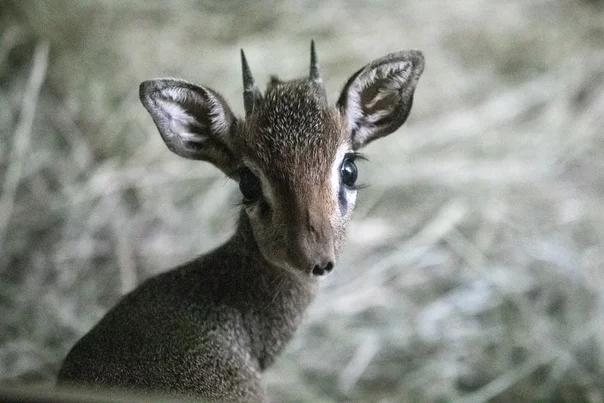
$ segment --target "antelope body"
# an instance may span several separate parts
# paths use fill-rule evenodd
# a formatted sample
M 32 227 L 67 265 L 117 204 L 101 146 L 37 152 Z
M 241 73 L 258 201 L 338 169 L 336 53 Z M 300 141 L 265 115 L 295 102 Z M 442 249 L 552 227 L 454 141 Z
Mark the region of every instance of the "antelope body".
M 245 119 L 235 117 L 225 100 L 213 89 L 174 79 L 160 79 L 143 82 L 140 87 L 141 101 L 149 112 L 169 149 L 185 158 L 209 161 L 239 184 L 243 200 L 238 227 L 232 238 L 222 246 L 183 265 L 148 280 L 126 296 L 87 334 L 70 351 L 59 373 L 59 385 L 77 384 L 103 388 L 126 388 L 201 397 L 209 401 L 264 402 L 268 399 L 261 381 L 261 373 L 271 365 L 293 335 L 316 292 L 318 279 L 333 269 L 356 198 L 356 152 L 367 143 L 391 133 L 404 123 L 411 108 L 415 87 L 425 65 L 420 51 L 405 51 L 390 54 L 367 65 L 351 76 L 334 107 L 328 104 L 318 69 L 315 51 L 312 42 L 310 77 L 284 82 L 273 77 L 263 95 L 257 88 L 242 50 Z

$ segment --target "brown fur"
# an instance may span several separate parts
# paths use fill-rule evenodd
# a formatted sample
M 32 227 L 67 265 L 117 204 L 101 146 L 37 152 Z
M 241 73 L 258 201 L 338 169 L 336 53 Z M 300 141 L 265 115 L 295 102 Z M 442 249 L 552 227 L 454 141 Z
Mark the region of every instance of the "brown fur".
M 306 267 L 312 269 L 308 262 L 314 254 L 333 256 L 338 252 L 335 247 L 341 245 L 344 232 L 342 228 L 333 228 L 334 224 L 344 226 L 348 220 L 331 220 L 340 215 L 338 207 L 333 199 L 330 180 L 333 161 L 339 147 L 350 142 L 350 136 L 337 108 L 329 108 L 319 87 L 315 84 L 306 80 L 296 80 L 290 82 L 273 84 L 269 87 L 263 101 L 237 133 L 236 138 L 242 161 L 251 160 L 259 176 L 264 176 L 270 184 L 270 190 L 278 196 L 269 207 L 272 211 L 269 222 L 261 222 L 263 217 L 253 217 L 256 238 L 266 257 L 273 262 L 286 262 L 294 268 Z
M 148 280 L 128 295 L 102 319 L 100 323 L 72 348 L 59 373 L 59 384 L 79 383 L 99 387 L 133 388 L 198 396 L 219 401 L 266 401 L 264 389 L 260 381 L 260 373 L 271 364 L 292 336 L 302 317 L 303 312 L 316 293 L 316 280 L 310 278 L 304 279 L 269 265 L 255 246 L 246 215 L 242 214 L 238 231 L 232 239 L 220 248 L 182 266 Z

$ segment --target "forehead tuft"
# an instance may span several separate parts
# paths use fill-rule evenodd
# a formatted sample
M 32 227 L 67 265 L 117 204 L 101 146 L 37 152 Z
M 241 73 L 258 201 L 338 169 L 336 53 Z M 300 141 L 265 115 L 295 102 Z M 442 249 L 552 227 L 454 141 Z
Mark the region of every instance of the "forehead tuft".
M 316 180 L 325 175 L 342 140 L 336 110 L 328 108 L 323 89 L 308 80 L 296 80 L 287 82 L 272 82 L 264 96 L 263 102 L 246 123 L 244 132 L 241 139 L 249 158 L 253 159 L 267 174 L 277 176 L 305 176 Z

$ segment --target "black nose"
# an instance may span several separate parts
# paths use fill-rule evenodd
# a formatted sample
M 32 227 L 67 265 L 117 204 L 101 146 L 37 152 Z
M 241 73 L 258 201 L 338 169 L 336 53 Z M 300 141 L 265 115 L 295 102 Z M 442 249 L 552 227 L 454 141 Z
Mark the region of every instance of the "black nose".
M 325 266 L 316 265 L 313 269 L 312 273 L 316 276 L 322 276 L 326 275 L 331 272 L 334 266 L 332 262 L 328 262 Z

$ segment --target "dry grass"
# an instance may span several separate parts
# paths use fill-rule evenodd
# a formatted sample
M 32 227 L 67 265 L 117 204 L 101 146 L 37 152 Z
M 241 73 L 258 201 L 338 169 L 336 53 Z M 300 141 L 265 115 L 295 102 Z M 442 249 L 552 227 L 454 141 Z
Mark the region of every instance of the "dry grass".
M 342 0 L 269 2 L 65 0 L 1 0 L 0 5 L 0 277 L 0 380 L 14 378 L 50 382 L 67 350 L 124 293 L 143 279 L 216 246 L 230 235 L 236 214 L 237 190 L 210 165 L 182 160 L 168 152 L 137 98 L 137 83 L 155 76 L 181 76 L 217 88 L 242 112 L 237 49 L 244 46 L 260 84 L 275 72 L 289 78 L 306 72 L 310 38 L 317 39 L 321 64 L 332 101 L 349 74 L 373 58 L 398 49 L 423 49 L 428 65 L 420 84 L 411 118 L 405 128 L 365 150 L 371 161 L 362 165 L 361 180 L 371 186 L 362 192 L 343 261 L 328 279 L 305 324 L 267 379 L 272 396 L 279 401 L 545 401 L 604 401 L 604 5 L 601 1 L 441 0 L 378 3 Z

